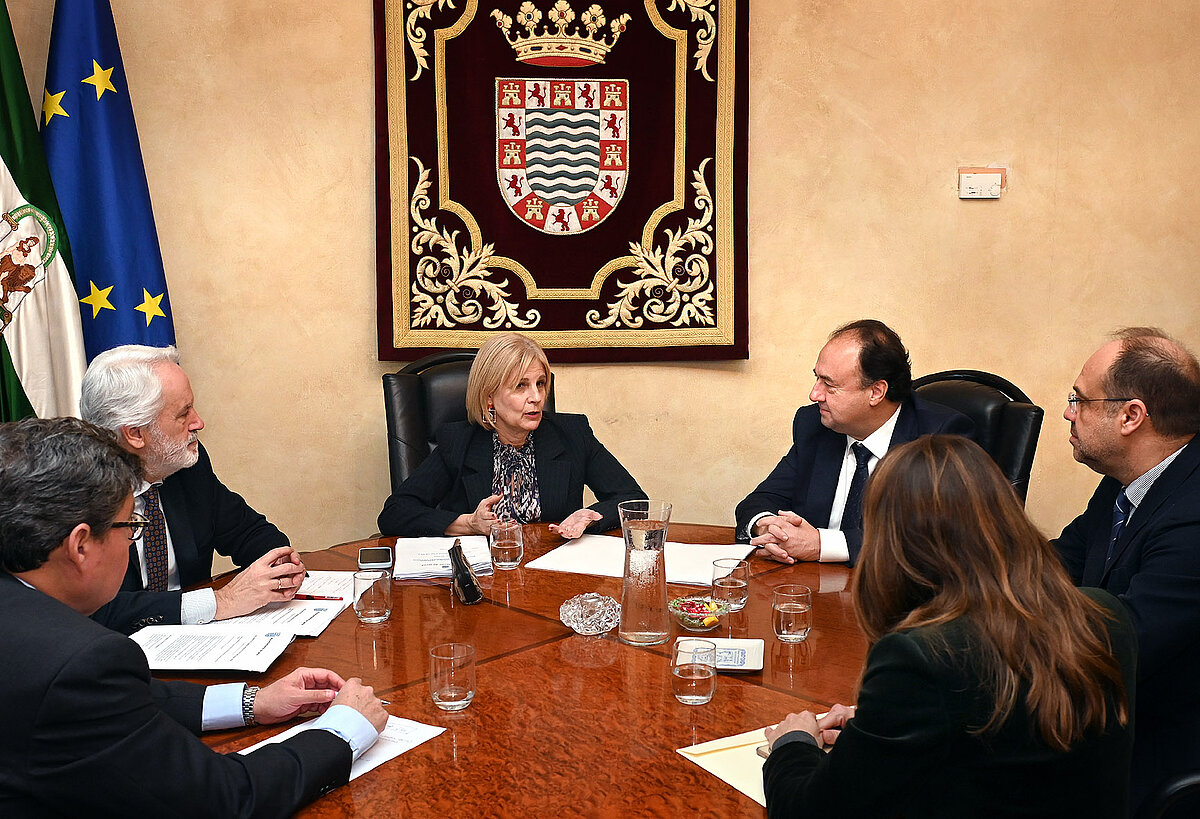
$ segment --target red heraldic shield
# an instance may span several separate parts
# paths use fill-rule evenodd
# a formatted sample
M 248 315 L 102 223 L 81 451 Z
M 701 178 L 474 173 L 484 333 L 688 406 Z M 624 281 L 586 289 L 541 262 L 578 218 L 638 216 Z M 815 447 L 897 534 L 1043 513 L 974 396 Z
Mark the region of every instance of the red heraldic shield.
M 497 179 L 502 197 L 516 218 L 539 231 L 559 235 L 582 234 L 602 223 L 618 204 L 624 192 L 629 160 L 629 83 L 624 80 L 589 80 L 500 78 L 496 80 Z

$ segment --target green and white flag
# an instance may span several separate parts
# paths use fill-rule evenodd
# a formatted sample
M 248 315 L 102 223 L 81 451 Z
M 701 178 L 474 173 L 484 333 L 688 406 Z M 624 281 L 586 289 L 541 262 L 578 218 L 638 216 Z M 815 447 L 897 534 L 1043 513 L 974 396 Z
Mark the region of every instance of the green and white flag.
M 78 415 L 80 383 L 86 364 L 77 296 L 69 266 L 69 254 L 59 212 L 6 6 L 0 3 L 0 251 L 0 420 L 13 420 L 33 414 L 43 417 Z

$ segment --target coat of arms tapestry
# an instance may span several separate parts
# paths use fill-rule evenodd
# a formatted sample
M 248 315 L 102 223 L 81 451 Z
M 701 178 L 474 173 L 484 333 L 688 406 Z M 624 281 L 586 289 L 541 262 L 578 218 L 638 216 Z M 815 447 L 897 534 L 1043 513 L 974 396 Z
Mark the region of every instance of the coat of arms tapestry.
M 441 348 L 476 348 L 496 330 L 528 333 L 561 361 L 709 360 L 746 358 L 746 103 L 747 85 L 746 0 L 601 0 L 375 0 L 379 355 L 383 360 L 411 360 Z

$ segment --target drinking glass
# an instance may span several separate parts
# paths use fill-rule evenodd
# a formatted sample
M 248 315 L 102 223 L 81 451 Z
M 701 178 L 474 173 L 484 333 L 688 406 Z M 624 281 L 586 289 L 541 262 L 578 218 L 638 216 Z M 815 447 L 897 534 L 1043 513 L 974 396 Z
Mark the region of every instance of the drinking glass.
M 354 609 L 360 621 L 369 624 L 381 623 L 389 618 L 392 606 L 392 585 L 390 572 L 384 569 L 357 570 L 353 576 Z
M 802 585 L 782 585 L 775 588 L 773 595 L 773 624 L 776 635 L 780 641 L 788 643 L 797 643 L 806 639 L 812 626 L 812 593 L 809 587 Z
M 492 561 L 495 568 L 503 570 L 517 569 L 523 556 L 523 530 L 521 524 L 515 521 L 502 520 L 495 523 L 490 529 L 488 537 L 489 547 Z
M 728 601 L 731 611 L 739 611 L 745 607 L 748 597 L 749 564 L 747 560 L 732 558 L 721 558 L 713 561 L 712 598 L 717 601 Z
M 447 643 L 430 648 L 430 692 L 433 703 L 439 708 L 446 711 L 459 711 L 470 705 L 475 695 L 476 682 L 475 667 L 475 651 L 472 645 L 460 643 Z
M 716 648 L 713 641 L 693 638 L 681 638 L 674 644 L 672 655 L 672 690 L 678 701 L 688 705 L 699 705 L 708 703 L 713 698 L 716 687 Z

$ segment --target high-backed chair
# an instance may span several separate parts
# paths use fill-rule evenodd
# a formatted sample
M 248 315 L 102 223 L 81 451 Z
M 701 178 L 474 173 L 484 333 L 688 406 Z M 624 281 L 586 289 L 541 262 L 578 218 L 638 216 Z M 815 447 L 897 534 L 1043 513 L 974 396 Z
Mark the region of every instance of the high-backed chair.
M 1144 800 L 1136 814 L 1137 819 L 1182 819 L 1195 816 L 1200 804 L 1200 771 L 1193 771 L 1169 777 L 1160 784 L 1153 793 Z
M 1033 404 L 1023 391 L 1002 377 L 981 371 L 964 369 L 943 371 L 920 377 L 913 381 L 914 390 L 919 397 L 954 409 L 971 418 L 974 423 L 976 440 L 989 454 L 1008 478 L 1021 501 L 1025 501 L 1033 462 L 1044 414 L 1043 409 Z
M 384 394 L 391 484 L 393 493 L 425 459 L 434 447 L 436 430 L 444 423 L 467 420 L 465 401 L 467 378 L 477 352 L 467 350 L 436 353 L 406 365 L 398 371 L 382 375 Z M 553 387 L 551 383 L 543 409 L 550 412 L 554 410 Z

